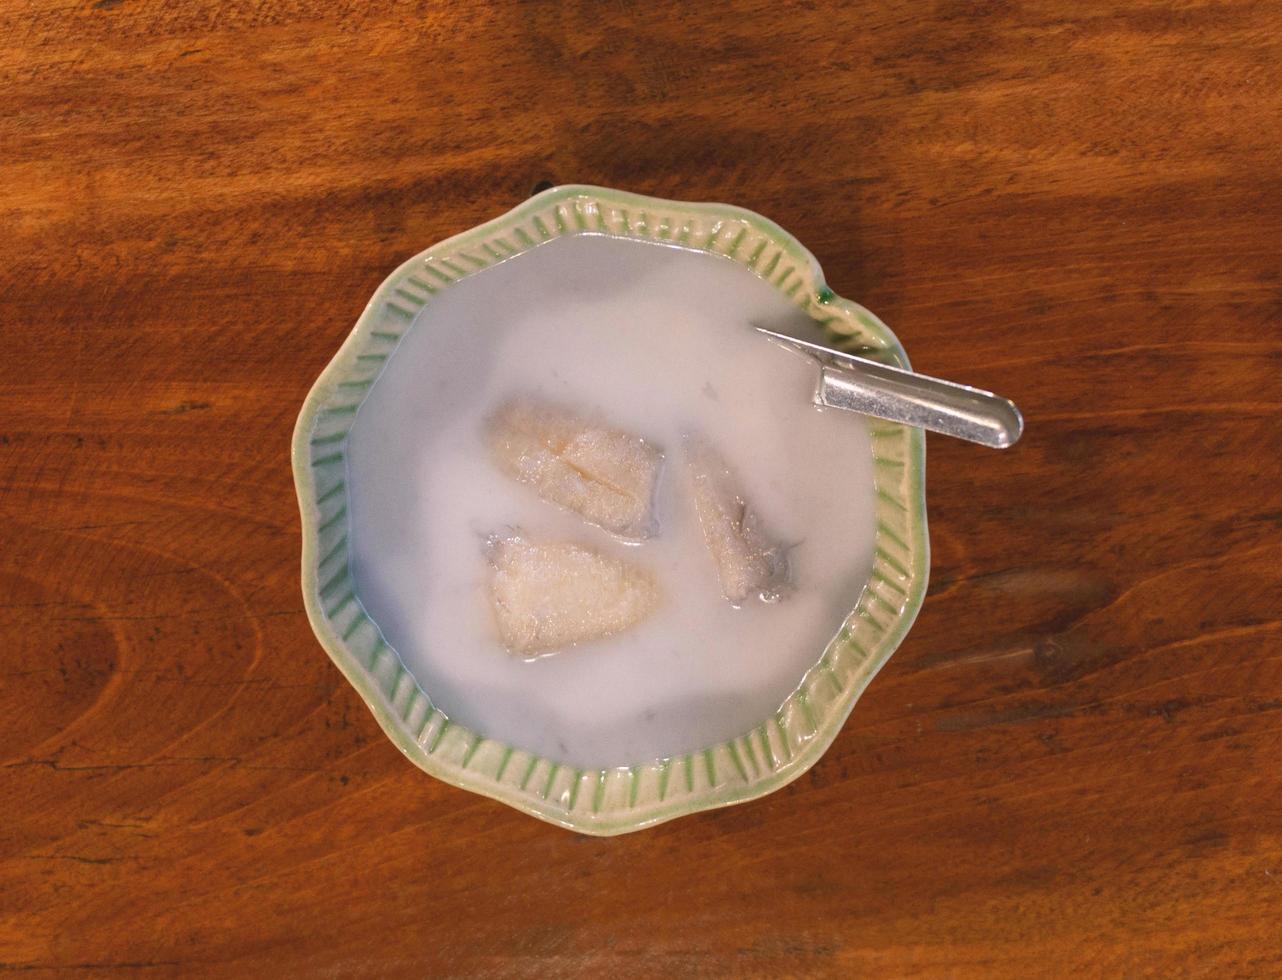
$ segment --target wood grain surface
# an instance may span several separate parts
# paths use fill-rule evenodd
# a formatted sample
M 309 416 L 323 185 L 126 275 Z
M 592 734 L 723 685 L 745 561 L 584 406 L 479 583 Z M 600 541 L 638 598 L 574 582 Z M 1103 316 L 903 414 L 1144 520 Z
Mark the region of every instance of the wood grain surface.
M 1280 976 L 1282 955 L 1282 8 L 1253 0 L 633 3 L 220 2 L 1 0 L 0 34 L 0 973 L 40 976 Z M 538 181 L 599 183 L 657 195 L 738 203 L 777 219 L 817 253 L 835 290 L 869 305 L 899 333 L 918 368 L 1010 394 L 1028 416 L 1024 442 L 1003 454 L 931 437 L 927 456 L 933 580 L 918 624 L 809 775 L 766 799 L 613 840 L 578 837 L 430 779 L 400 757 L 312 637 L 299 596 L 299 527 L 287 451 L 300 401 L 377 284 L 402 259 L 519 202 Z

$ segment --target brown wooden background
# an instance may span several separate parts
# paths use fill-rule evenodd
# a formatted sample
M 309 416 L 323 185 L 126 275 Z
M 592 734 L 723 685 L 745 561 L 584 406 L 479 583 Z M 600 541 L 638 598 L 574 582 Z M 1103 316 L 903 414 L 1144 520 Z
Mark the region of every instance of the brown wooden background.
M 781 976 L 1278 975 L 1282 970 L 1282 379 L 1282 9 L 1256 0 L 659 4 L 620 2 L 448 4 L 238 0 L 205 4 L 0 1 L 0 974 L 141 976 Z M 304 394 L 384 275 L 409 254 L 512 206 L 541 180 L 595 182 L 663 196 L 736 202 L 774 217 L 814 249 L 837 291 L 865 302 L 899 332 L 919 368 L 1009 393 L 1028 415 L 1026 440 L 1005 455 L 931 438 L 928 467 L 934 581 L 917 626 L 810 775 L 767 799 L 611 841 L 577 837 L 429 779 L 400 758 L 315 642 L 301 608 L 288 435 Z

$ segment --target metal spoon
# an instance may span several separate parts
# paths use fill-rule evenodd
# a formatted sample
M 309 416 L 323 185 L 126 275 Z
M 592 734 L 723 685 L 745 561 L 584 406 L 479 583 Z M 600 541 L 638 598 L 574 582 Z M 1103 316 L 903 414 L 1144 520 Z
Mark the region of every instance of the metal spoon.
M 792 337 L 754 324 L 755 329 L 782 345 L 815 358 L 822 365 L 815 400 L 817 405 L 852 411 L 921 428 L 999 449 L 1011 446 L 1019 439 L 1023 429 L 1023 416 L 1011 401 L 983 390 L 918 374 Z

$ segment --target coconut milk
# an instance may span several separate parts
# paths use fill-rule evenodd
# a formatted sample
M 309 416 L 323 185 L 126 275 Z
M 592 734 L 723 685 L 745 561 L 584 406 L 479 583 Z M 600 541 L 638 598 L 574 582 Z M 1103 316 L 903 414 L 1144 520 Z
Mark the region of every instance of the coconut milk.
M 358 413 L 348 444 L 352 565 L 361 600 L 402 660 L 441 711 L 475 731 L 578 768 L 628 765 L 695 750 L 747 732 L 773 713 L 813 665 L 856 602 L 871 567 L 874 532 L 872 462 L 867 428 L 859 416 L 815 407 L 816 364 L 759 336 L 751 322 L 804 335 L 805 319 L 777 290 L 734 261 L 701 252 L 598 235 L 559 238 L 463 279 L 434 297 L 401 341 Z M 484 421 L 506 398 L 524 392 L 599 415 L 665 450 L 665 467 L 656 502 L 661 533 L 641 545 L 626 545 L 500 473 L 484 446 Z M 498 639 L 487 595 L 486 537 L 512 528 L 573 541 L 643 564 L 658 576 L 664 600 L 649 620 L 616 636 L 527 661 L 504 650 Z M 754 600 L 737 609 L 724 600 L 689 497 L 680 444 L 685 432 L 701 432 L 728 459 L 765 524 L 787 544 L 795 591 L 776 604 Z

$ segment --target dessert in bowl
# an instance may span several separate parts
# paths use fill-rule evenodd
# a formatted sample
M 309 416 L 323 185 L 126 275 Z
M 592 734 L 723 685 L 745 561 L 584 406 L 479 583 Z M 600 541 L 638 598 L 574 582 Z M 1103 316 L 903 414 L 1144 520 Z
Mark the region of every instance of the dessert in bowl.
M 832 741 L 855 701 L 910 627 L 926 587 L 927 555 L 921 430 L 814 406 L 815 364 L 760 337 L 754 325 L 855 347 L 890 364 L 906 364 L 901 346 L 875 316 L 829 291 L 814 258 L 787 233 L 759 215 L 729 206 L 665 201 L 594 187 L 569 186 L 544 191 L 498 219 L 441 243 L 404 264 L 382 285 L 306 401 L 295 432 L 293 459 L 303 516 L 305 601 L 317 636 L 402 751 L 431 774 L 583 833 L 614 834 L 770 792 L 806 770 Z

